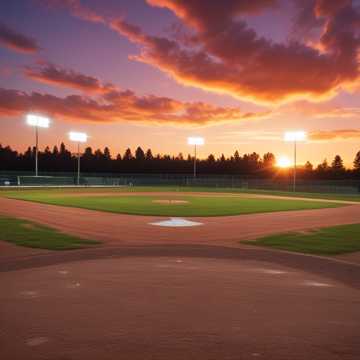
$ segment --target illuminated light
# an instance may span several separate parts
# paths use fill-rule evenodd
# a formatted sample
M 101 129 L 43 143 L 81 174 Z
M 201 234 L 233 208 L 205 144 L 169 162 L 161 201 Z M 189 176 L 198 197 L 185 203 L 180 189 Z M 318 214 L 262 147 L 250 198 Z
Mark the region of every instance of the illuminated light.
M 284 136 L 284 140 L 289 142 L 298 141 L 302 141 L 306 140 L 307 136 L 306 132 L 302 131 L 287 131 L 289 132 L 285 132 Z
M 86 133 L 76 132 L 73 131 L 69 133 L 69 137 L 71 141 L 77 142 L 77 164 L 78 162 L 77 171 L 77 184 L 79 187 L 80 183 L 80 143 L 85 143 L 87 140 L 88 136 Z
M 188 145 L 204 145 L 205 141 L 204 142 L 204 138 L 200 137 L 189 137 L 188 140 Z
M 188 137 L 188 145 L 193 145 L 194 147 L 194 158 L 193 173 L 193 177 L 196 178 L 197 172 L 196 168 L 197 158 L 197 146 L 202 145 L 205 143 L 204 138 L 200 137 Z
M 281 168 L 287 168 L 291 166 L 292 164 L 291 160 L 286 156 L 281 156 L 277 161 L 276 165 Z
M 88 135 L 86 133 L 76 132 L 70 132 L 69 135 L 70 140 L 73 141 L 77 142 L 81 142 L 83 143 L 87 141 Z
M 33 126 L 45 128 L 48 128 L 49 126 L 50 120 L 49 118 L 31 114 L 28 114 L 26 117 L 26 121 L 28 125 Z

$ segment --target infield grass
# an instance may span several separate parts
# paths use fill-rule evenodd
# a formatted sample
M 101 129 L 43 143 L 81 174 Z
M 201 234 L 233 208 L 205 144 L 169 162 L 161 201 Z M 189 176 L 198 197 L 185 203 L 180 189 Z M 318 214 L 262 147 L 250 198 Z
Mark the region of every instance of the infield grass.
M 317 209 L 344 206 L 341 204 L 327 202 L 292 199 L 253 198 L 244 194 L 235 196 L 216 194 L 193 195 L 179 192 L 175 194 L 161 194 L 143 193 L 128 195 L 121 192 L 111 192 L 104 194 L 105 189 L 97 189 L 98 193 L 92 190 L 88 192 L 83 189 L 81 192 L 76 190 L 67 189 L 62 191 L 56 190 L 30 190 L 9 192 L 6 196 L 12 198 L 43 203 L 119 213 L 128 214 L 146 215 L 167 216 L 220 216 L 296 210 Z M 171 204 L 158 203 L 159 200 L 179 200 L 185 203 L 169 203 Z
M 0 240 L 6 241 L 14 244 L 20 246 L 53 250 L 65 250 L 78 249 L 95 245 L 100 243 L 97 241 L 83 239 L 60 232 L 52 228 L 29 221 L 20 219 L 4 217 L 0 217 Z
M 245 243 L 260 246 L 272 247 L 278 249 L 286 250 L 296 252 L 320 255 L 335 255 L 360 251 L 360 224 L 352 224 L 350 225 L 343 225 L 325 228 L 317 230 L 304 232 L 293 232 L 268 236 L 252 241 L 242 241 Z

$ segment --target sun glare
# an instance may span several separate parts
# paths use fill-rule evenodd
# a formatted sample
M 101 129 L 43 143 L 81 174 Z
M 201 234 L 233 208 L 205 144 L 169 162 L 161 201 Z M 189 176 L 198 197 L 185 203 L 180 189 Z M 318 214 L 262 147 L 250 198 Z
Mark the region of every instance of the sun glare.
M 286 156 L 281 156 L 277 161 L 277 166 L 281 168 L 287 168 L 291 166 L 292 164 L 292 163 L 288 157 Z

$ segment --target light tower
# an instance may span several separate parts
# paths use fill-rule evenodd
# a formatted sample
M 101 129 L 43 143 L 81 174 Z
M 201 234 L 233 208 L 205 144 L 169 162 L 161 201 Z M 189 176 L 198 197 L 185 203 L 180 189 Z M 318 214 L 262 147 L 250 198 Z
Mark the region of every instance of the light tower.
M 288 131 L 290 132 L 285 132 L 284 136 L 284 140 L 288 142 L 293 142 L 294 144 L 294 160 L 293 181 L 293 190 L 295 193 L 296 189 L 296 180 L 297 160 L 297 142 L 306 140 L 307 136 L 306 132 L 302 131 Z
M 197 146 L 201 146 L 205 144 L 204 138 L 200 137 L 189 137 L 188 140 L 188 145 L 193 145 L 194 147 L 194 162 L 193 175 L 195 179 L 196 177 L 196 171 L 197 153 Z
M 70 140 L 76 142 L 77 142 L 77 185 L 80 185 L 80 143 L 84 143 L 86 142 L 88 137 L 86 133 L 76 132 L 70 132 L 69 135 Z
M 28 114 L 26 117 L 26 123 L 30 126 L 36 127 L 35 128 L 35 175 L 37 178 L 38 174 L 38 139 L 39 137 L 38 132 L 38 128 L 48 128 L 50 122 L 49 118 L 36 115 L 32 114 Z

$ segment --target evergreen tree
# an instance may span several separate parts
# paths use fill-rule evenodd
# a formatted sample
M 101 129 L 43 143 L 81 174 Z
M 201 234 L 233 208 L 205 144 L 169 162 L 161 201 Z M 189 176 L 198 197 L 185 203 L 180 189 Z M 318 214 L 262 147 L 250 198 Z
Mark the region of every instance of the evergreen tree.
M 141 147 L 140 146 L 136 149 L 135 154 L 135 156 L 136 160 L 141 161 L 145 160 L 145 154 Z
M 239 153 L 237 149 L 234 154 L 234 160 L 236 163 L 240 162 L 240 158 L 241 160 Z
M 334 158 L 334 159 L 331 164 L 331 170 L 337 173 L 341 172 L 345 170 L 345 168 L 343 164 L 343 161 L 340 155 L 336 155 Z
M 211 164 L 215 163 L 215 156 L 212 154 L 210 154 L 207 159 L 207 162 Z
M 104 150 L 104 154 L 103 152 L 104 159 L 109 160 L 111 160 L 111 155 L 110 151 L 108 147 L 105 147 Z
M 353 164 L 355 171 L 360 172 L 360 151 L 358 151 L 355 157 Z
M 327 160 L 328 159 L 324 159 L 322 163 L 317 166 L 317 171 L 322 172 L 324 172 L 329 170 L 329 166 Z
M 307 172 L 311 172 L 313 170 L 313 166 L 311 162 L 307 161 L 304 166 L 304 168 Z
M 133 158 L 133 154 L 132 156 L 131 149 L 129 148 L 127 148 L 123 156 L 123 160 L 126 161 L 132 160 Z
M 148 149 L 146 152 L 145 159 L 149 161 L 153 160 L 153 155 L 151 149 Z

